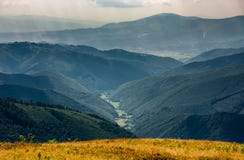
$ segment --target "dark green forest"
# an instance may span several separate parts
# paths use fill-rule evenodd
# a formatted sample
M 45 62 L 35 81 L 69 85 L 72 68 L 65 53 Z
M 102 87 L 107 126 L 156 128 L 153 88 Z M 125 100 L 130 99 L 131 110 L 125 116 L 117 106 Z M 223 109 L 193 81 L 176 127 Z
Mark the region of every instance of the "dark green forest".
M 45 142 L 51 140 L 59 141 L 78 140 L 87 140 L 101 138 L 109 139 L 113 138 L 128 137 L 134 137 L 131 133 L 121 128 L 116 124 L 107 121 L 97 116 L 82 113 L 72 110 L 66 109 L 62 106 L 56 105 L 48 105 L 41 103 L 28 103 L 7 98 L 6 99 L 0 98 L 0 141 L 4 141 L 13 142 L 22 140 L 37 142 Z

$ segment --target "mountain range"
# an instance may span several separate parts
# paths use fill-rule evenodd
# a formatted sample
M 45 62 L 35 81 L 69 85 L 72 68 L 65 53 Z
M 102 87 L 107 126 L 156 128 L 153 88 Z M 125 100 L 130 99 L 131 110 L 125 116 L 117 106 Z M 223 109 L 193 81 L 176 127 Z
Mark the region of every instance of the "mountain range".
M 114 23 L 108 24 L 98 28 L 90 29 L 80 29 L 49 32 L 27 33 L 18 33 L 0 34 L 0 41 L 3 42 L 24 41 L 42 42 L 67 44 L 84 45 L 93 46 L 102 49 L 110 49 L 119 48 L 136 52 L 142 52 L 160 55 L 173 55 L 173 53 L 180 58 L 188 58 L 205 51 L 218 48 L 232 48 L 242 47 L 244 43 L 244 31 L 242 26 L 244 26 L 244 17 L 240 16 L 222 19 L 207 19 L 196 17 L 188 17 L 172 14 L 159 14 L 150 17 L 128 22 Z
M 77 81 L 91 90 L 107 90 L 116 88 L 121 84 L 129 81 L 138 79 L 158 73 L 164 72 L 183 64 L 183 63 L 171 58 L 167 58 L 129 52 L 122 50 L 116 50 L 102 51 L 91 47 L 83 46 L 59 45 L 28 43 L 20 43 L 0 44 L 0 71 L 6 73 L 20 73 L 33 74 L 42 71 L 51 71 L 60 73 Z
M 231 136 L 228 135 L 225 128 L 231 126 L 239 120 L 241 121 L 244 111 L 243 107 L 244 73 L 244 59 L 242 49 L 219 49 L 201 54 L 204 58 L 200 61 L 184 64 L 174 59 L 130 52 L 124 50 L 118 49 L 104 51 L 94 48 L 86 46 L 40 44 L 34 43 L 23 42 L 17 43 L 0 44 L 1 59 L 0 68 L 2 73 L 0 75 L 0 96 L 7 98 L 9 97 L 29 103 L 62 105 L 66 108 L 101 117 L 113 123 L 124 114 L 132 124 L 130 129 L 137 137 L 161 137 L 207 139 L 233 141 L 241 142 L 244 140 L 238 137 L 242 132 L 242 128 L 234 127 Z M 112 101 L 100 98 L 104 93 L 108 93 Z M 223 119 L 223 125 L 218 125 L 219 119 Z M 189 122 L 193 119 L 200 119 L 192 124 Z M 197 126 L 202 126 L 198 131 Z
M 0 33 L 0 51 L 0 140 L 16 141 L 19 135 L 33 134 L 37 136 L 37 141 L 47 141 L 56 137 L 58 141 L 63 141 L 67 138 L 83 140 L 101 138 L 134 137 L 200 139 L 228 141 L 243 143 L 244 130 L 243 126 L 244 118 L 244 45 L 244 16 L 240 16 L 221 19 L 207 19 L 196 17 L 188 17 L 171 14 L 160 14 L 133 21 L 109 24 L 96 28 L 65 30 L 59 30 L 62 26 L 54 31 L 42 31 L 30 25 L 29 27 L 37 30 L 22 33 L 21 29 L 11 33 Z M 46 18 L 49 25 L 56 20 L 41 16 L 37 21 L 44 22 Z M 127 130 L 120 128 L 117 124 L 126 128 Z M 66 21 L 61 19 L 57 24 Z

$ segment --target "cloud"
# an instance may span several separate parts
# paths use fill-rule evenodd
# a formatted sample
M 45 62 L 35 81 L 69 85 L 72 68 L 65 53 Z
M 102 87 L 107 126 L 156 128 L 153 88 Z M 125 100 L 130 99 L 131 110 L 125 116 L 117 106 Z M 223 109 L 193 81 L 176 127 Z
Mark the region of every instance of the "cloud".
M 171 6 L 172 4 L 172 0 L 139 0 L 141 1 L 138 0 L 138 2 L 140 2 L 142 6 L 146 7 L 149 6 L 157 6 L 162 5 Z
M 30 0 L 1 0 L 0 2 L 0 6 L 6 6 L 4 7 L 15 6 L 24 6 L 29 4 L 30 2 Z
M 162 4 L 167 6 L 171 6 L 172 5 L 172 1 L 170 0 L 162 0 Z
M 140 7 L 156 6 L 160 5 L 171 6 L 172 4 L 172 0 L 90 0 L 96 3 L 98 5 L 103 7 L 107 7 L 122 8 Z
M 136 0 L 92 0 L 98 5 L 104 7 L 108 7 L 123 8 L 138 7 L 142 6 L 141 5 L 141 3 L 140 3 Z
M 194 3 L 200 3 L 201 0 L 193 0 Z
M 244 0 L 223 0 L 0 0 L 0 15 L 45 15 L 57 17 L 62 17 L 74 19 L 86 19 L 106 21 L 113 21 L 117 22 L 137 19 L 155 14 L 162 13 L 174 13 L 183 15 L 188 16 L 196 16 L 212 18 L 220 18 L 233 16 L 240 15 L 244 15 Z
M 64 0 L 51 0 L 53 1 L 45 0 L 0 0 L 0 7 L 9 7 L 28 6 L 28 5 L 31 6 L 39 5 L 43 6 L 51 4 L 54 6 L 58 6 L 66 4 L 74 4 L 76 7 L 76 4 L 80 6 L 96 6 L 101 7 L 120 8 L 133 8 L 138 7 L 136 8 L 143 7 L 149 7 L 163 5 L 167 6 L 171 6 L 172 4 L 172 0 L 68 0 L 70 1 Z

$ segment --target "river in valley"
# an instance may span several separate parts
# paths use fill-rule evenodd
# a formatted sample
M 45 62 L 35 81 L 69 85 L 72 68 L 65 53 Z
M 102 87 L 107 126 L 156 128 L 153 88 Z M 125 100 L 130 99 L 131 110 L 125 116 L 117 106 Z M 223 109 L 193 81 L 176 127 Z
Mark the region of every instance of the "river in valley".
M 125 110 L 124 111 L 120 105 L 120 102 L 118 102 L 112 101 L 106 93 L 105 93 L 100 96 L 100 98 L 101 98 L 113 106 L 117 114 L 117 118 L 116 116 L 115 121 L 119 126 L 128 130 L 131 130 L 133 128 L 133 124 L 131 118 L 132 120 L 132 115 L 129 115 Z

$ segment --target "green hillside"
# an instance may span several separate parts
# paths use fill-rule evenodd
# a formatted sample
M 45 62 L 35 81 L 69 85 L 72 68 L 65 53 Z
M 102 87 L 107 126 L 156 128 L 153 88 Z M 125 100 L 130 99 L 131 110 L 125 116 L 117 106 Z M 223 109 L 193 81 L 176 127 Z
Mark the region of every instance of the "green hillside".
M 8 98 L 12 98 L 29 102 L 40 102 L 48 104 L 52 104 L 59 105 L 67 106 L 67 108 L 73 109 L 79 111 L 93 113 L 96 111 L 93 111 L 86 106 L 79 103 L 68 97 L 54 91 L 50 90 L 44 90 L 28 87 L 21 86 L 17 85 L 12 85 L 2 84 L 4 85 L 0 85 L 0 97 Z
M 22 103 L 14 100 L 6 99 L 0 99 L 0 141 L 20 141 L 19 136 L 22 135 L 30 139 L 30 135 L 34 135 L 33 141 L 38 142 L 43 142 L 54 139 L 58 141 L 67 141 L 68 139 L 75 140 L 73 139 L 84 140 L 92 139 L 109 138 L 130 137 L 134 136 L 126 130 L 120 128 L 118 125 L 112 123 L 98 117 L 70 110 L 68 110 L 61 106 L 38 104 Z
M 174 59 L 170 58 L 157 57 L 150 55 L 138 54 L 125 51 L 119 51 L 127 55 L 123 57 L 113 55 L 117 55 L 118 50 L 104 51 L 98 50 L 94 48 L 85 46 L 60 45 L 42 44 L 23 42 L 24 43 L 18 43 L 0 44 L 0 71 L 6 73 L 18 73 L 31 74 L 44 71 L 50 71 L 63 74 L 64 75 L 75 80 L 87 88 L 93 91 L 108 90 L 116 88 L 123 83 L 152 75 L 156 73 L 161 73 L 182 65 L 182 63 Z M 132 59 L 136 56 L 139 58 Z
M 244 63 L 243 54 L 236 55 L 222 57 L 204 62 L 192 63 L 178 68 L 167 73 L 124 84 L 115 91 L 112 98 L 116 101 L 119 101 L 121 106 L 128 115 L 133 115 L 132 119 L 134 126 L 133 130 L 138 136 L 147 137 L 176 137 L 203 139 L 227 140 L 244 142 L 239 136 L 243 131 L 243 127 L 238 125 L 231 134 L 225 132 L 230 124 L 239 124 L 244 122 L 242 118 L 236 118 L 244 114 L 244 98 L 243 94 L 244 84 L 244 66 L 240 64 Z M 199 121 L 195 121 L 188 116 L 199 116 Z M 233 115 L 224 114 L 214 115 L 222 112 L 233 113 Z M 208 116 L 213 118 L 210 120 L 206 120 Z M 223 123 L 222 126 L 218 123 Z M 191 123 L 196 125 L 189 125 Z M 201 117 L 203 115 L 207 117 Z M 206 133 L 204 136 L 202 133 Z
M 93 111 L 92 113 L 96 114 L 105 118 L 109 120 L 113 120 L 113 119 L 116 114 L 113 110 L 112 106 L 107 103 L 94 94 L 90 91 L 84 86 L 78 83 L 74 80 L 65 76 L 64 75 L 53 72 L 47 71 L 42 71 L 31 75 L 21 74 L 6 74 L 0 73 L 0 83 L 10 85 L 16 85 L 20 86 L 33 88 L 43 90 L 51 90 L 61 94 L 67 97 L 68 97 L 77 103 L 76 105 L 80 105 L 78 104 L 86 106 L 89 110 Z M 73 108 L 73 106 L 71 102 L 69 105 L 69 103 L 64 100 L 65 101 L 59 101 L 60 105 L 65 105 L 74 109 L 79 109 L 77 108 Z M 53 101 L 49 102 L 43 101 L 46 103 L 52 103 L 56 104 L 58 100 L 53 99 Z M 31 94 L 29 98 L 30 100 L 31 98 Z M 40 101 L 42 100 L 40 99 L 36 99 Z

